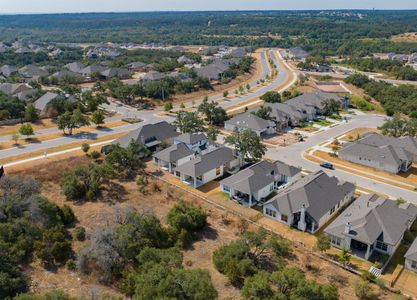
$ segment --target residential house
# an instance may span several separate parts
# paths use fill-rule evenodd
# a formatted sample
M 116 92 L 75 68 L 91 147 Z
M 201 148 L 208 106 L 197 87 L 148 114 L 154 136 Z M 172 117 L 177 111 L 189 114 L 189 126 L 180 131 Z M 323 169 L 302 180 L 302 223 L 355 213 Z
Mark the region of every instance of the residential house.
M 184 133 L 174 138 L 174 144 L 184 143 L 188 148 L 196 153 L 200 153 L 204 150 L 206 149 L 209 144 L 209 141 L 206 135 L 202 133 Z
M 19 74 L 23 77 L 30 80 L 36 80 L 43 76 L 47 76 L 50 74 L 46 70 L 41 68 L 34 65 L 28 65 L 24 67 L 23 67 L 18 70 Z
M 18 70 L 17 68 L 12 66 L 6 65 L 5 65 L 0 68 L 0 74 L 2 74 L 6 78 L 14 75 L 17 74 Z
M 85 67 L 82 63 L 78 62 L 73 62 L 68 64 L 67 65 L 66 63 L 65 68 L 72 72 L 81 74 L 83 72 L 81 72 Z
M 206 66 L 200 68 L 196 68 L 194 69 L 196 73 L 199 77 L 206 78 L 210 80 L 218 81 L 221 80 L 222 76 L 223 73 L 230 68 L 231 65 L 236 64 L 237 64 L 239 60 L 237 59 L 227 59 L 229 60 L 221 59 L 216 59 L 210 64 Z
M 301 48 L 299 47 L 293 47 L 288 50 L 288 57 L 291 59 L 295 60 L 299 60 L 303 61 L 306 60 L 307 56 L 308 58 L 310 54 Z
M 297 126 L 301 123 L 305 121 L 304 115 L 293 107 L 284 103 L 265 103 L 264 106 L 270 107 L 272 110 L 270 114 L 272 120 L 275 122 L 277 130 L 282 130 L 290 126 L 293 127 Z
M 133 62 L 129 64 L 128 65 L 128 69 L 129 71 L 133 71 L 136 72 L 145 70 L 147 66 L 148 65 L 142 62 L 138 61 L 137 62 Z
M 246 56 L 247 52 L 245 48 L 241 47 L 237 47 L 239 48 L 235 48 L 231 49 L 229 55 L 232 57 L 238 58 L 242 58 Z
M 267 120 L 261 118 L 250 112 L 245 113 L 241 114 L 234 117 L 229 120 L 225 121 L 225 129 L 233 131 L 237 130 L 240 131 L 247 129 L 254 131 L 258 136 L 264 136 L 276 134 L 276 126 L 274 122 Z
M 392 255 L 400 244 L 406 231 L 411 227 L 416 218 L 417 212 L 417 208 L 410 204 L 403 204 L 399 205 L 394 201 L 386 199 L 374 194 L 364 194 L 347 207 L 324 231 L 329 236 L 332 246 L 340 249 L 344 248 L 349 250 L 352 254 L 365 259 L 370 259 L 373 253 L 387 255 Z
M 2 92 L 8 95 L 14 96 L 18 96 L 20 93 L 27 92 L 32 92 L 34 91 L 32 87 L 31 88 L 28 84 L 22 83 L 0 83 L 0 92 Z
M 407 269 L 417 273 L 417 238 L 416 238 L 406 253 L 404 257 L 405 257 L 405 263 L 404 265 Z
M 176 167 L 174 174 L 184 182 L 196 188 L 216 179 L 223 176 L 227 173 L 232 172 L 239 168 L 239 159 L 234 154 L 232 149 L 225 147 L 218 147 L 214 146 L 208 148 L 195 158 Z
M 340 181 L 335 177 L 331 177 L 322 171 L 318 171 L 298 180 L 278 191 L 278 194 L 263 205 L 263 213 L 273 219 L 307 232 L 314 233 L 328 221 L 345 205 L 349 203 L 353 200 L 355 188 L 354 184 Z
M 262 202 L 275 191 L 278 187 L 298 179 L 301 175 L 301 169 L 288 165 L 280 161 L 273 162 L 267 161 L 261 161 L 225 179 L 220 182 L 221 191 L 228 194 L 233 199 L 235 199 L 244 204 L 251 206 L 257 202 Z
M 182 143 L 176 143 L 169 147 L 158 152 L 153 155 L 154 163 L 159 167 L 163 169 L 167 170 L 171 173 L 173 173 L 176 167 L 194 158 L 195 158 L 195 152 L 189 149 L 186 144 Z
M 149 82 L 161 80 L 167 76 L 165 73 L 163 73 L 155 71 L 151 71 L 143 75 L 141 79 L 143 83 L 144 82 Z
M 51 77 L 58 79 L 60 81 L 61 81 L 67 78 L 72 78 L 76 79 L 80 82 L 81 82 L 85 79 L 78 73 L 77 73 L 67 70 L 61 70 L 63 71 L 59 71 L 51 75 Z
M 105 66 L 99 65 L 90 65 L 92 66 L 88 66 L 78 72 L 86 79 L 91 79 L 91 76 L 94 74 L 100 74 L 107 69 Z
M 180 57 L 177 60 L 178 63 L 181 64 L 194 64 L 196 61 L 195 60 L 184 55 Z
M 385 136 L 375 133 L 366 133 L 360 140 L 347 144 L 338 151 L 338 154 L 340 158 L 351 162 L 386 171 L 395 174 L 408 171 L 412 166 L 412 162 L 417 162 L 417 138 L 411 136 L 398 138 Z
M 176 126 L 172 125 L 165 121 L 163 121 L 153 124 L 147 124 L 137 129 L 132 131 L 125 135 L 120 138 L 116 139 L 112 144 L 118 144 L 123 147 L 127 147 L 132 140 L 142 144 L 152 151 L 158 150 L 161 143 L 165 142 L 169 144 L 173 144 L 173 139 L 179 135 L 180 135 L 176 130 Z
M 69 96 L 71 97 L 67 97 L 51 92 L 47 92 L 33 103 L 35 107 L 39 112 L 41 117 L 43 117 L 47 116 L 49 106 L 51 102 L 55 100 L 60 99 L 67 101 L 70 103 L 76 103 L 78 100 L 76 98 Z
M 127 69 L 119 68 L 108 68 L 100 73 L 103 79 L 108 80 L 114 77 L 116 77 L 120 79 L 126 79 L 130 77 L 130 73 Z

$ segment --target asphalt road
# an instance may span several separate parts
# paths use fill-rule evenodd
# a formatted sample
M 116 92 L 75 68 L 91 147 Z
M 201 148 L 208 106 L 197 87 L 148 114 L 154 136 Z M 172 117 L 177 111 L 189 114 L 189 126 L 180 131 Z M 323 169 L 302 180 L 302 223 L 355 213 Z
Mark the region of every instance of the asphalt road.
M 353 118 L 347 123 L 344 123 L 328 130 L 311 136 L 304 142 L 294 144 L 283 148 L 275 149 L 268 149 L 266 156 L 273 160 L 281 160 L 289 164 L 300 167 L 306 170 L 315 171 L 322 169 L 318 164 L 308 160 L 303 157 L 304 152 L 309 149 L 344 133 L 352 129 L 362 127 L 375 128 L 381 125 L 386 117 L 374 115 L 360 115 L 351 117 Z M 400 197 L 417 205 L 417 193 L 412 191 L 397 187 L 344 171 L 340 170 L 326 170 L 325 171 L 334 176 L 346 181 L 350 181 L 360 187 L 376 191 L 389 196 L 394 199 L 400 198 Z

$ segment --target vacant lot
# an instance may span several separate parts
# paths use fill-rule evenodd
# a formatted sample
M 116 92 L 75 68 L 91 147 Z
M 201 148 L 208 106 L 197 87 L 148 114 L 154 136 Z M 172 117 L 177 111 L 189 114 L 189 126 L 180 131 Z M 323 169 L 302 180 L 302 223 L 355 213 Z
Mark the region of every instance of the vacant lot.
M 243 229 L 254 230 L 252 226 L 247 227 L 246 222 L 231 214 L 210 205 L 201 199 L 174 187 L 151 179 L 150 186 L 157 185 L 161 191 L 149 188 L 152 192 L 148 195 L 141 194 L 134 182 L 114 182 L 103 197 L 94 202 L 75 203 L 66 201 L 60 190 L 59 182 L 63 173 L 76 165 L 89 162 L 87 157 L 71 157 L 54 163 L 54 167 L 47 163 L 38 165 L 34 168 L 20 171 L 20 174 L 32 176 L 41 182 L 43 194 L 59 205 L 67 204 L 72 207 L 77 217 L 79 226 L 84 226 L 87 230 L 87 234 L 107 223 L 116 209 L 126 207 L 133 207 L 140 211 L 152 211 L 163 220 L 168 211 L 180 198 L 203 206 L 209 213 L 208 221 L 209 225 L 200 235 L 197 241 L 184 251 L 184 262 L 187 266 L 207 268 L 210 272 L 213 282 L 219 293 L 219 299 L 240 299 L 239 290 L 228 283 L 228 279 L 213 268 L 211 257 L 215 249 L 239 237 Z M 98 291 L 116 295 L 121 295 L 116 287 L 107 287 L 100 284 L 93 278 L 80 275 L 62 268 L 53 273 L 44 270 L 37 263 L 33 263 L 26 269 L 32 280 L 32 290 L 41 292 L 57 288 L 62 289 L 73 295 L 91 298 L 93 293 Z M 339 287 L 340 299 L 356 299 L 352 286 L 358 277 L 328 262 L 310 254 L 305 248 L 294 245 L 294 257 L 288 261 L 289 265 L 301 268 L 305 271 L 308 277 L 323 282 L 333 282 Z M 378 299 L 395 299 L 396 295 L 380 290 L 374 286 L 379 295 Z M 83 247 L 83 243 L 77 242 L 73 245 L 76 251 Z
M 417 42 L 417 32 L 407 32 L 409 33 L 404 33 L 396 35 L 391 36 L 390 40 L 397 42 Z

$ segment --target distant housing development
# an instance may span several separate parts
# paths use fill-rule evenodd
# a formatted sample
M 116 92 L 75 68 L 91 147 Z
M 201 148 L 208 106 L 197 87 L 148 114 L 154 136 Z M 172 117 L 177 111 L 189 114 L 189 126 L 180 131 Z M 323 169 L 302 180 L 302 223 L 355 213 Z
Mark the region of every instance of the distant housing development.
M 348 144 L 338 151 L 339 157 L 345 160 L 393 173 L 405 172 L 409 170 L 413 162 L 417 162 L 417 138 L 413 137 L 402 137 L 398 138 L 385 136 L 375 133 L 368 133 L 359 140 Z

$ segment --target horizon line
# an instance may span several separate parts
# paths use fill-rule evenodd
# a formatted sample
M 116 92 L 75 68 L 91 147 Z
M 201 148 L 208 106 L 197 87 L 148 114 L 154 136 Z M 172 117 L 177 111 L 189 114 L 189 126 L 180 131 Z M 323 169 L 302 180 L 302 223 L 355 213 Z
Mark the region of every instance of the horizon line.
M 417 11 L 417 7 L 415 8 L 351 8 L 327 8 L 319 9 L 321 8 L 309 9 L 246 9 L 224 10 L 159 10 L 125 11 L 80 11 L 62 12 L 58 11 L 54 12 L 0 12 L 0 16 L 21 15 L 50 15 L 73 14 L 104 14 L 141 13 L 191 13 L 218 12 L 287 12 L 296 11 L 300 12 L 335 11 Z

